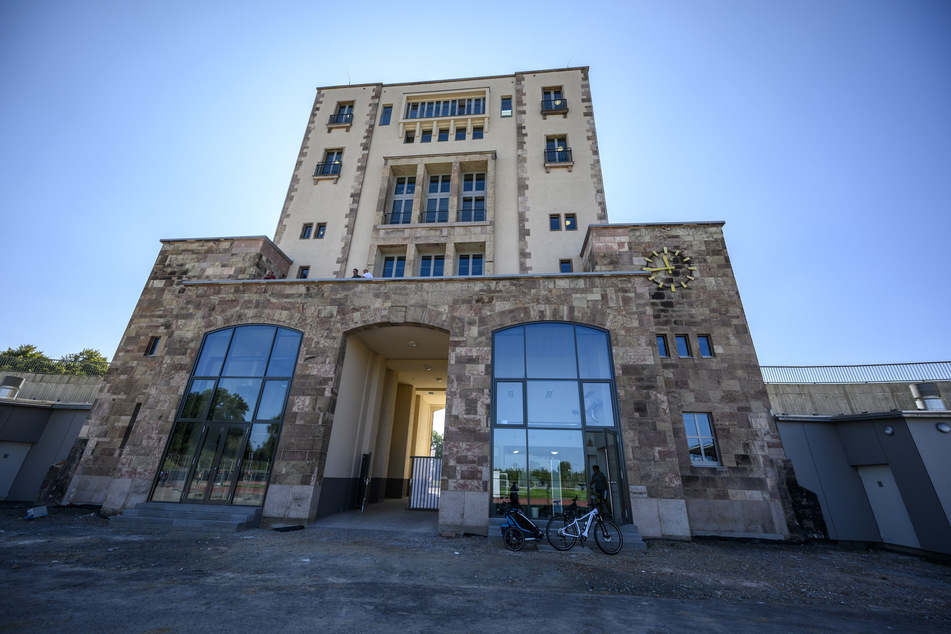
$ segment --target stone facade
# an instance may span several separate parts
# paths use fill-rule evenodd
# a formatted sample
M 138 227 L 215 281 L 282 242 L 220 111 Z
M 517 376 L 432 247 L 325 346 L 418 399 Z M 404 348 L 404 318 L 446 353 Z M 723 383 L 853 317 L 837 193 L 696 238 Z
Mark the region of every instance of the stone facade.
M 410 324 L 448 333 L 450 344 L 446 391 L 446 424 L 440 526 L 446 532 L 486 533 L 488 528 L 492 333 L 507 326 L 540 321 L 564 321 L 600 327 L 611 333 L 623 445 L 634 521 L 645 536 L 688 538 L 702 533 L 784 537 L 787 525 L 780 496 L 782 449 L 768 411 L 765 391 L 718 223 L 685 225 L 631 225 L 592 227 L 586 240 L 591 271 L 580 274 L 395 280 L 261 280 L 238 276 L 287 267 L 279 252 L 265 239 L 166 242 L 106 379 L 107 387 L 82 435 L 90 440 L 70 493 L 71 501 L 100 503 L 111 513 L 147 498 L 203 335 L 221 327 L 251 323 L 275 324 L 299 330 L 305 334 L 265 503 L 266 517 L 312 520 L 316 515 L 348 336 L 366 329 Z M 693 286 L 673 292 L 658 289 L 637 266 L 638 255 L 665 246 L 690 252 L 699 270 Z M 689 461 L 680 414 L 684 411 L 712 412 L 723 466 L 698 468 Z M 658 333 L 707 334 L 716 345 L 714 358 L 660 358 L 654 341 Z M 155 357 L 142 357 L 143 345 L 153 335 L 163 338 Z M 125 448 L 120 447 L 135 403 L 142 406 Z M 230 279 L 208 280 L 219 271 L 227 271 Z
M 96 503 L 112 514 L 150 497 L 205 335 L 221 329 L 255 324 L 286 327 L 301 334 L 301 344 L 267 477 L 264 516 L 303 522 L 350 506 L 365 486 L 368 501 L 406 495 L 411 456 L 428 455 L 433 411 L 446 409 L 439 520 L 441 532 L 487 534 L 500 470 L 493 463 L 493 335 L 502 328 L 556 321 L 599 329 L 608 335 L 613 365 L 596 388 L 610 392 L 612 422 L 577 423 L 577 435 L 601 433 L 613 459 L 617 520 L 635 522 L 644 536 L 682 538 L 707 534 L 785 538 L 794 519 L 784 496 L 783 457 L 721 229 L 722 223 L 609 225 L 587 67 L 409 84 L 338 86 L 318 90 L 273 242 L 262 237 L 165 241 L 82 434 L 85 448 L 67 497 L 72 502 Z M 683 414 L 710 416 L 717 458 L 701 464 L 691 459 Z M 657 337 L 679 342 L 705 354 L 661 354 Z M 586 470 L 593 457 L 578 439 L 576 472 Z M 378 279 L 350 279 L 351 269 L 371 269 Z M 223 421 L 181 419 L 180 425 L 221 425 Z M 483 206 L 476 215 L 459 214 L 468 205 Z

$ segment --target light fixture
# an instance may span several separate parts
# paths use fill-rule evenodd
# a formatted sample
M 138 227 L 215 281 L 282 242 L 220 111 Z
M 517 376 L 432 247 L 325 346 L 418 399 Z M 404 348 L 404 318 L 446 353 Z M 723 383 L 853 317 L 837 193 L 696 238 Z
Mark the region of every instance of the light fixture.
M 434 380 L 437 382 L 442 382 L 442 378 L 440 377 L 438 377 Z
M 893 427 L 889 425 L 890 426 L 885 426 L 883 429 L 883 433 L 888 436 L 893 436 L 895 432 Z
M 518 454 L 519 452 L 519 450 L 513 450 L 513 454 Z
M 414 340 L 410 340 L 407 342 L 410 347 L 415 347 L 418 345 L 416 341 Z
M 560 452 L 556 451 L 551 451 L 550 453 L 553 455 L 556 455 Z
M 425 371 L 430 371 L 432 370 L 432 366 L 428 364 L 426 364 L 423 366 Z
M 951 425 L 945 422 L 940 422 L 935 425 L 938 431 L 943 433 L 947 433 L 951 432 Z

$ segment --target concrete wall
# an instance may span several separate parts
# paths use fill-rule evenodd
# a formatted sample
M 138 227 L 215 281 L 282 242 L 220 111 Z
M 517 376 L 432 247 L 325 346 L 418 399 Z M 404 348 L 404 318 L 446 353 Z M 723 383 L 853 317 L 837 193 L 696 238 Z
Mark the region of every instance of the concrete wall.
M 808 384 L 770 383 L 766 388 L 775 414 L 833 416 L 843 414 L 859 414 L 873 412 L 886 412 L 894 410 L 916 410 L 917 406 L 910 390 L 911 383 L 864 383 Z M 938 387 L 947 405 L 951 405 L 951 382 L 945 381 L 934 382 Z

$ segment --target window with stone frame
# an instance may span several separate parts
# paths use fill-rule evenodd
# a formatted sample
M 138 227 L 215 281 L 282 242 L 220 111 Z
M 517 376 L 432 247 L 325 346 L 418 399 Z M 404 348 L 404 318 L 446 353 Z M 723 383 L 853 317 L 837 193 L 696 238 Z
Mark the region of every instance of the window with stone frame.
M 391 120 L 393 105 L 383 105 L 381 112 L 380 125 L 383 126 L 389 125 Z
M 413 204 L 415 192 L 416 177 L 412 176 L 399 176 L 394 179 L 393 190 L 390 209 L 385 215 L 383 224 L 409 224 L 413 222 Z
M 462 188 L 458 221 L 463 222 L 481 222 L 486 220 L 486 175 L 483 171 L 474 173 L 466 173 L 462 175 Z
M 698 466 L 717 466 L 721 464 L 713 429 L 711 413 L 682 413 L 689 456 L 692 464 Z
M 381 278 L 400 278 L 404 277 L 406 257 L 401 255 L 393 255 L 383 257 L 383 266 Z
M 444 270 L 445 256 L 441 254 L 422 254 L 419 259 L 419 277 L 440 277 L 444 275 Z
M 427 223 L 441 223 L 448 222 L 448 218 L 450 195 L 451 175 L 447 174 L 430 175 L 426 203 L 426 207 L 425 211 L 422 215 L 422 222 Z
M 484 255 L 481 253 L 463 253 L 456 256 L 457 266 L 456 274 L 459 276 L 478 276 L 483 275 L 484 265 Z
M 313 227 L 313 223 L 307 223 L 302 226 L 301 234 L 300 235 L 300 239 L 307 239 L 311 238 L 312 231 Z

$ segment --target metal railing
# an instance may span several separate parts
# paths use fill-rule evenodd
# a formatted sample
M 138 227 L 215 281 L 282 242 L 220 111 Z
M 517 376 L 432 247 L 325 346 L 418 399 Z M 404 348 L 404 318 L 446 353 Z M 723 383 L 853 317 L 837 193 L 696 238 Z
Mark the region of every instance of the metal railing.
M 61 374 L 91 376 L 104 376 L 109 366 L 108 361 L 83 363 L 61 360 L 54 360 L 42 358 L 28 358 L 4 356 L 0 356 L 0 373 L 7 371 L 42 374 Z
M 341 165 L 341 161 L 333 161 L 329 162 L 323 162 L 317 163 L 314 176 L 334 176 L 340 174 Z
M 545 149 L 545 162 L 549 164 L 554 163 L 568 163 L 573 161 L 571 148 L 564 148 L 560 149 Z
M 405 212 L 389 212 L 384 214 L 383 219 L 383 224 L 412 224 L 412 211 L 407 211 Z
M 486 220 L 486 210 L 483 206 L 482 208 L 464 209 L 458 211 L 458 222 L 481 222 Z
M 426 211 L 420 213 L 420 223 L 444 223 L 448 222 L 448 211 Z
M 339 125 L 352 124 L 353 117 L 353 113 L 344 113 L 340 114 L 332 114 L 329 118 L 328 125 Z
M 568 110 L 567 99 L 543 99 L 541 103 L 541 109 L 542 113 L 562 113 Z
M 764 366 L 760 368 L 765 383 L 802 383 L 806 384 L 825 383 L 875 383 L 945 381 L 951 380 L 951 361 L 940 362 L 839 366 Z

